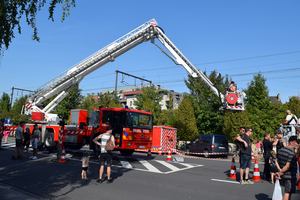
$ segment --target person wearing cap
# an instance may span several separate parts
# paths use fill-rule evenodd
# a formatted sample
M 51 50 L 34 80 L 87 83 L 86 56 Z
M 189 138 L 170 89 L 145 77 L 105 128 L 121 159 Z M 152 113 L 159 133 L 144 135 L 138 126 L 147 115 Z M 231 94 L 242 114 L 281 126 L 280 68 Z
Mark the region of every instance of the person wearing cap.
M 113 180 L 111 178 L 111 167 L 113 155 L 112 157 L 112 151 L 108 151 L 105 149 L 106 143 L 107 143 L 109 139 L 111 139 L 113 143 L 114 148 L 115 146 L 115 139 L 113 135 L 112 134 L 112 129 L 111 127 L 107 127 L 105 133 L 101 134 L 93 139 L 93 142 L 98 145 L 100 146 L 101 150 L 100 163 L 99 178 L 97 181 L 98 183 L 102 183 L 103 179 L 102 178 L 102 174 L 103 176 L 105 161 L 107 165 L 107 178 L 108 176 L 107 182 L 108 184 L 113 182 Z M 101 143 L 100 143 L 97 141 L 101 139 Z
M 287 115 L 285 120 L 286 121 L 280 124 L 280 125 L 284 124 L 289 125 L 294 125 L 299 124 L 299 121 L 296 115 L 292 114 L 290 110 L 288 110 L 286 111 Z
M 276 173 L 276 178 L 278 179 L 282 179 L 283 186 L 285 187 L 284 196 L 283 195 L 283 200 L 290 200 L 292 195 L 292 194 L 296 192 L 296 184 L 297 176 L 296 178 L 297 168 L 297 159 L 295 153 L 295 149 L 297 149 L 299 145 L 300 140 L 296 138 L 298 137 L 296 136 L 292 136 L 289 138 L 289 142 L 287 146 L 280 149 L 277 155 L 278 163 L 281 169 L 280 171 Z

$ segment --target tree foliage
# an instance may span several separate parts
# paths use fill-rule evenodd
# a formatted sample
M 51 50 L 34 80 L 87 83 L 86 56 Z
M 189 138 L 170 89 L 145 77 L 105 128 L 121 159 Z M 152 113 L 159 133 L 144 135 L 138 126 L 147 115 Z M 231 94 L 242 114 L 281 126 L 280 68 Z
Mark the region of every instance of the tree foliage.
M 145 87 L 141 90 L 143 91 L 142 94 L 137 96 L 137 101 L 134 101 L 134 105 L 136 105 L 138 110 L 148 110 L 152 113 L 154 118 L 153 123 L 156 125 L 158 123 L 158 119 L 161 112 L 161 108 L 160 101 L 162 100 L 163 96 L 161 91 L 157 90 L 156 90 L 154 86 L 150 86 L 152 87 Z
M 288 109 L 299 118 L 300 116 L 300 97 L 297 96 L 293 96 L 289 98 L 289 102 L 287 104 L 287 109 Z
M 3 94 L 0 100 L 0 110 L 10 111 L 11 106 L 10 99 L 9 95 L 7 93 L 3 92 Z
M 86 95 L 88 96 L 83 97 L 83 98 L 79 106 L 80 109 L 83 109 L 88 111 L 88 116 L 90 116 L 90 112 L 93 111 L 96 105 L 96 102 L 94 98 L 93 99 L 93 95 L 89 94 Z
M 118 98 L 113 92 L 112 94 L 106 93 L 98 93 L 98 97 L 99 97 L 97 101 L 96 99 L 96 105 L 97 107 L 101 106 L 106 107 L 117 107 L 121 108 L 122 106 L 118 99 Z
M 0 51 L 4 48 L 8 49 L 9 45 L 12 41 L 15 36 L 14 32 L 16 27 L 20 35 L 21 33 L 21 28 L 20 21 L 22 17 L 25 17 L 27 23 L 33 30 L 32 40 L 40 41 L 40 38 L 38 36 L 38 32 L 36 24 L 36 15 L 46 3 L 46 0 L 0 0 L 0 25 L 1 29 L 0 34 L 1 39 L 0 42 Z M 51 0 L 49 6 L 49 19 L 54 20 L 53 15 L 54 17 L 54 10 L 58 4 L 62 4 L 63 11 L 61 21 L 63 22 L 66 17 L 70 15 L 70 8 L 75 6 L 75 0 Z
M 26 102 L 27 98 L 28 100 L 28 95 L 26 95 L 19 98 L 16 98 L 13 104 L 12 110 L 16 111 L 17 113 L 21 113 L 23 106 L 25 106 Z
M 246 102 L 246 110 L 249 119 L 251 123 L 251 126 L 254 131 L 253 138 L 263 138 L 264 132 L 274 132 L 274 130 L 279 128 L 279 125 L 281 120 L 281 114 L 283 106 L 280 104 L 272 104 L 268 95 L 269 93 L 268 88 L 266 85 L 266 80 L 261 73 L 256 74 L 258 75 L 254 75 L 253 80 L 249 83 L 247 88 L 244 92 L 247 94 L 245 102 Z
M 198 131 L 196 123 L 196 119 L 194 113 L 194 109 L 192 101 L 190 97 L 186 96 L 184 96 L 182 101 L 179 106 L 178 110 L 176 113 L 176 118 L 173 126 L 177 128 L 177 139 L 186 141 L 194 139 L 198 135 Z
M 168 110 L 162 110 L 159 116 L 158 122 L 157 125 L 164 125 L 173 127 L 175 123 L 176 119 L 176 115 L 177 111 L 178 110 L 172 109 Z
M 190 75 L 188 75 L 188 80 L 185 80 L 185 83 L 190 91 L 191 96 L 192 96 L 195 113 L 198 130 L 200 134 L 209 134 L 222 133 L 223 125 L 223 113 L 219 109 L 221 105 L 220 99 L 213 93 L 209 87 L 205 84 L 201 78 L 194 78 Z M 220 90 L 218 91 L 224 91 L 225 85 L 223 79 L 215 70 L 208 77 L 214 86 Z M 206 72 L 203 73 L 206 75 Z

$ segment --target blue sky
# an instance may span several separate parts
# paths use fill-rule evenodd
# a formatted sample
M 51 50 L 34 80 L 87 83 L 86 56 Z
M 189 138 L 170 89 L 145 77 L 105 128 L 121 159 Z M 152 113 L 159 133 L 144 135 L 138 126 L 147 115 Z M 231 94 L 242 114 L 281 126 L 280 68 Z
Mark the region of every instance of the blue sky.
M 168 0 L 136 1 L 132 0 L 124 1 L 76 0 L 76 7 L 71 9 L 70 15 L 62 24 L 60 20 L 62 12 L 60 6 L 55 10 L 55 22 L 48 20 L 48 8 L 44 6 L 37 16 L 38 35 L 41 39 L 40 43 L 31 40 L 32 30 L 22 19 L 22 35 L 16 33 L 8 50 L 4 51 L 4 55 L 1 59 L 0 71 L 1 75 L 0 84 L 0 93 L 6 92 L 10 95 L 12 87 L 34 90 L 87 57 L 154 17 L 167 36 L 179 49 L 198 69 L 209 72 L 215 70 L 224 76 L 228 74 L 237 84 L 239 89 L 247 88 L 247 84 L 253 79 L 253 75 L 261 71 L 266 79 L 270 97 L 280 93 L 283 102 L 287 102 L 290 96 L 299 96 L 300 92 L 299 80 L 300 74 L 300 14 L 299 10 L 300 1 L 279 1 L 275 0 L 255 1 L 221 1 L 188 0 L 184 1 Z M 183 81 L 188 76 L 184 68 L 176 65 L 155 46 L 148 41 L 124 54 L 111 63 L 105 65 L 89 75 L 80 83 L 80 87 L 83 91 L 83 95 L 109 89 L 114 89 L 116 75 L 114 71 L 118 70 L 153 81 L 154 85 L 160 85 L 176 92 L 189 92 Z M 123 76 L 119 75 L 118 87 L 120 88 L 134 85 L 135 80 L 127 76 L 124 80 L 128 85 L 120 83 Z M 21 93 L 15 92 L 14 97 L 20 97 Z M 137 85 L 140 85 L 140 81 L 136 81 Z

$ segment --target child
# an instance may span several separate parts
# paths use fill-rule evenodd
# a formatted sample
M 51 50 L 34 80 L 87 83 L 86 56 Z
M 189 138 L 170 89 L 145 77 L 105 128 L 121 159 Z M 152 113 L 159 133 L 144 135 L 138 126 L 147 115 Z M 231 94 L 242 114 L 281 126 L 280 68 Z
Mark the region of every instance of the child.
M 271 157 L 269 159 L 270 169 L 271 177 L 271 181 L 273 185 L 274 183 L 274 174 L 279 171 L 281 170 L 278 164 L 275 151 L 273 150 L 270 151 Z
M 83 154 L 84 157 L 82 159 L 82 174 L 81 172 L 82 179 L 86 180 L 88 179 L 86 175 L 86 173 L 89 167 L 89 153 L 85 152 Z

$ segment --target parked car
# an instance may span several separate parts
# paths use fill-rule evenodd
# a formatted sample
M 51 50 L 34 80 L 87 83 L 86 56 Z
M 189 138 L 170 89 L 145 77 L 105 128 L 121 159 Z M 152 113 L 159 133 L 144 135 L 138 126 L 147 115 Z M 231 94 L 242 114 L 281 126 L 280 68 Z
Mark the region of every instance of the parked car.
M 202 153 L 228 153 L 229 151 L 228 144 L 228 140 L 226 136 L 224 135 L 213 134 L 209 134 L 207 135 L 201 135 L 197 136 L 194 140 L 193 139 L 189 145 L 188 143 L 187 150 L 189 152 Z M 208 154 L 204 154 L 204 155 L 206 158 L 210 156 Z M 228 155 L 226 154 L 225 154 L 226 156 Z

